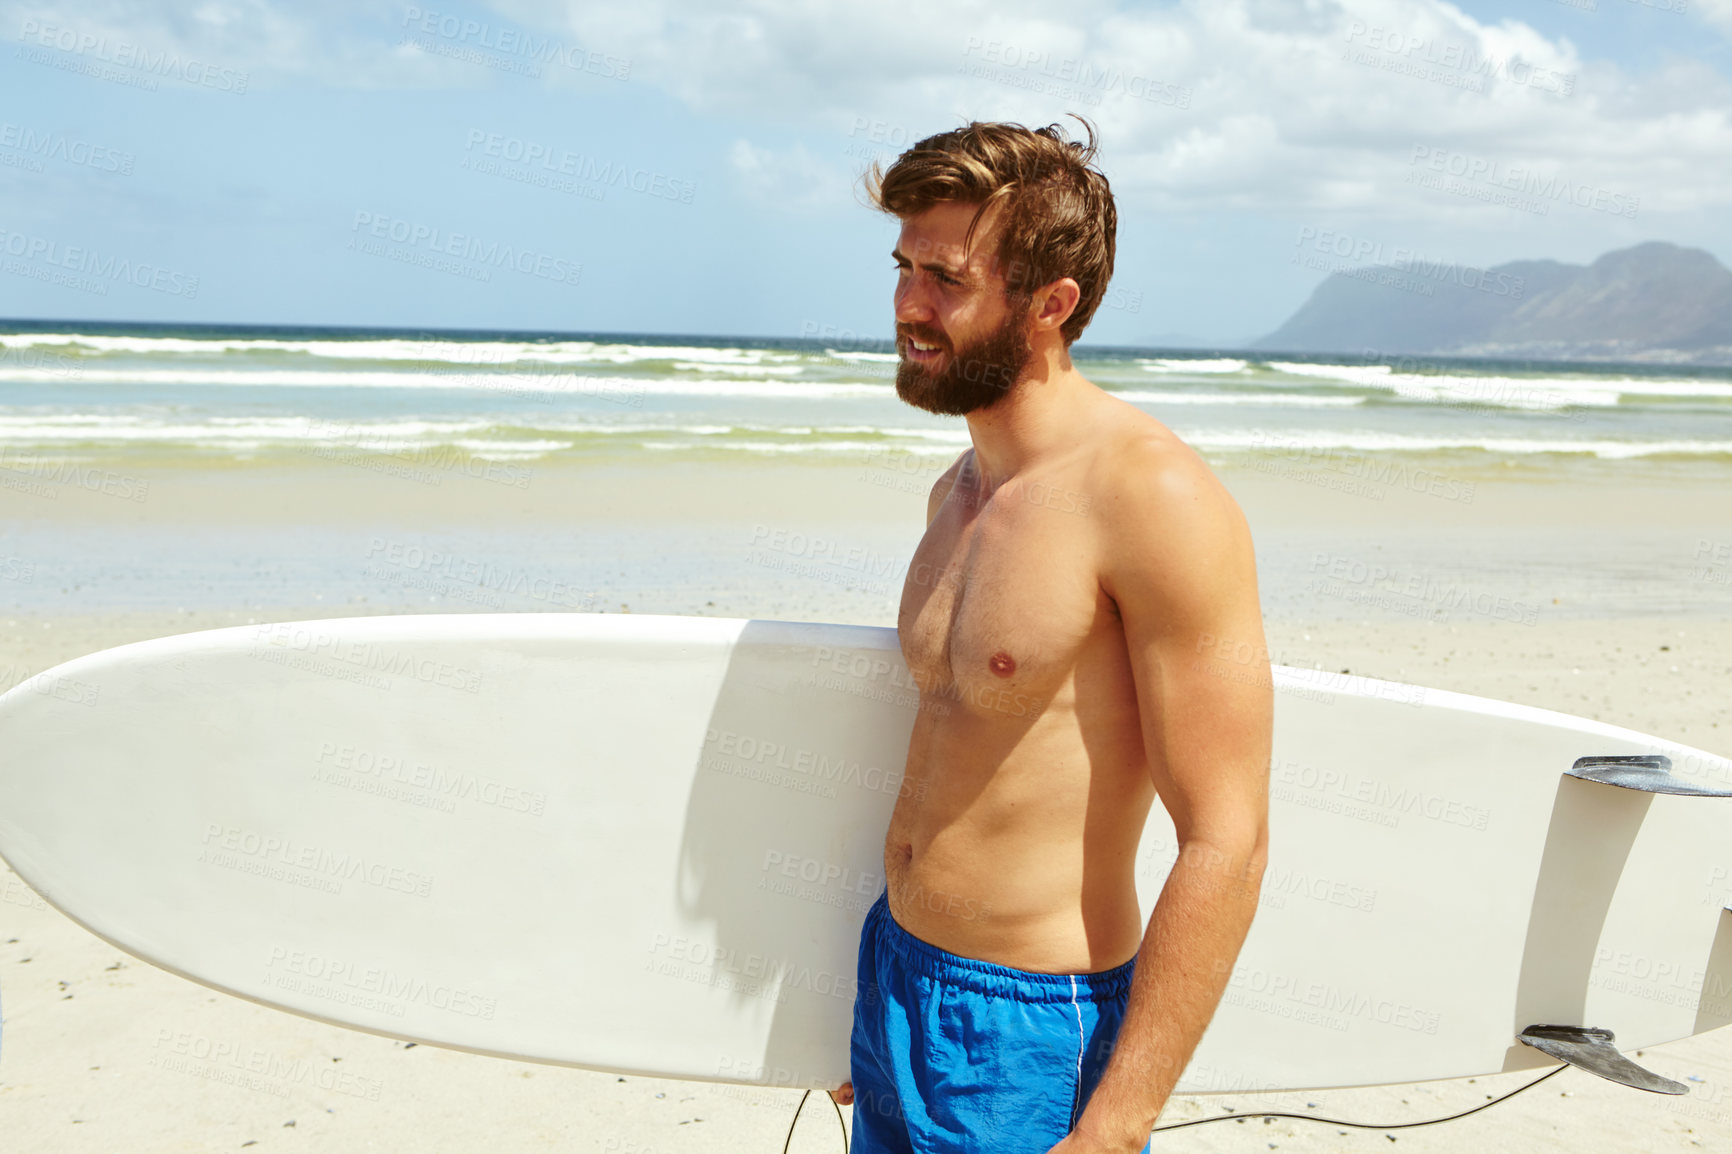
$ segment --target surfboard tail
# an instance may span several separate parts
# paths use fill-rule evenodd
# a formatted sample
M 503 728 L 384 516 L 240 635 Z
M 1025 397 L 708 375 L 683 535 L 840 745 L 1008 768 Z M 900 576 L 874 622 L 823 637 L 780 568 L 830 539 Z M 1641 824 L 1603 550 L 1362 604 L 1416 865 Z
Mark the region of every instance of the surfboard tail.
M 1518 1036 L 1520 1041 L 1570 1065 L 1619 1084 L 1644 1091 L 1672 1095 L 1688 1094 L 1688 1087 L 1640 1066 L 1617 1049 L 1612 1030 L 1588 1027 L 1536 1024 L 1526 1028 Z
M 1663 755 L 1641 755 L 1637 756 L 1596 756 L 1578 758 L 1567 774 L 1577 778 L 1644 792 L 1683 796 L 1732 798 L 1732 791 L 1694 782 L 1673 775 L 1671 759 Z

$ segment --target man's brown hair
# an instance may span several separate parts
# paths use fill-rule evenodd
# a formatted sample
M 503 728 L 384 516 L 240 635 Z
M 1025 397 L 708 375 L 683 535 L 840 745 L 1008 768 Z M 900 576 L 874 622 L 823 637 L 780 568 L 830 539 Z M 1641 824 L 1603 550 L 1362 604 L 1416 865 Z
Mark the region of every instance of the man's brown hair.
M 1087 327 L 1106 291 L 1113 272 L 1117 216 L 1108 180 L 1093 164 L 1097 154 L 1096 132 L 1087 120 L 1075 116 L 1087 132 L 1087 141 L 1070 141 L 1059 124 L 1033 130 L 1016 123 L 977 122 L 920 140 L 897 158 L 886 172 L 875 162 L 866 175 L 866 189 L 875 207 L 900 218 L 912 217 L 938 204 L 955 202 L 980 205 L 964 242 L 971 246 L 975 228 L 990 205 L 1003 204 L 997 258 L 1012 297 L 1026 299 L 1036 288 L 1068 275 L 1081 288 L 1077 307 L 1060 329 L 1067 346 Z

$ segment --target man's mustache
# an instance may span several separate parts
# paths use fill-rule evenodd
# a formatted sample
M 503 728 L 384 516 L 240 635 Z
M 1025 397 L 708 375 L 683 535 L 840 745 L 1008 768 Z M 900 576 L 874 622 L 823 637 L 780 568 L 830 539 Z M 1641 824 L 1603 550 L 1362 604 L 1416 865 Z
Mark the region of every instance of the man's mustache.
M 898 324 L 895 331 L 899 337 L 907 337 L 923 344 L 932 345 L 944 350 L 949 351 L 948 341 L 940 334 L 931 332 L 911 326 Z

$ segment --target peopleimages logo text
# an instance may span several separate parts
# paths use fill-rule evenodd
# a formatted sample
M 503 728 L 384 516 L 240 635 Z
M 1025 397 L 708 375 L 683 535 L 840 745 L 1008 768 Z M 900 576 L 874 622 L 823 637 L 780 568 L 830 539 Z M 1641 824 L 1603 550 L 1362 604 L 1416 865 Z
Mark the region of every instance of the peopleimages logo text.
M 132 175 L 135 160 L 134 155 L 52 131 L 41 131 L 9 122 L 0 123 L 0 148 L 21 152 L 38 159 L 55 159 L 70 164 L 123 175 Z
M 559 283 L 575 285 L 580 281 L 582 264 L 567 259 L 482 239 L 471 234 L 446 231 L 436 226 L 358 210 L 352 225 L 352 232 L 364 232 L 366 236 L 498 268 L 505 268 Z
M 1018 71 L 1076 87 L 1074 94 L 1093 97 L 1092 103 L 1098 103 L 1100 94 L 1120 94 L 1132 98 L 1179 108 L 1189 109 L 1192 96 L 1190 88 L 1158 78 L 1094 64 L 1079 58 L 1056 57 L 1046 49 L 1027 49 L 1001 41 L 969 36 L 962 55 L 967 60 L 979 55 L 980 60 L 1014 75 Z
M 1502 60 L 1480 50 L 1477 45 L 1434 40 L 1434 38 L 1352 21 L 1345 40 L 1369 55 L 1355 62 L 1373 64 L 1384 68 L 1483 92 L 1483 81 L 1497 79 L 1562 96 L 1574 94 L 1576 75 L 1542 67 L 1517 57 Z
M 554 64 L 603 78 L 623 81 L 629 79 L 632 61 L 563 42 L 555 38 L 519 29 L 409 6 L 404 10 L 402 27 L 427 36 L 435 36 L 454 44 L 481 49 L 541 64 Z
M 1525 277 L 1428 257 L 1417 250 L 1398 246 L 1387 250 L 1381 242 L 1338 231 L 1302 225 L 1295 240 L 1297 261 L 1307 248 L 1343 263 L 1336 270 L 1352 275 L 1351 269 L 1363 266 L 1398 270 L 1420 280 L 1456 284 L 1466 289 L 1522 300 L 1525 290 Z
M 145 262 L 137 262 L 111 254 L 104 255 L 89 247 L 63 244 L 52 238 L 0 229 L 0 253 L 93 277 L 99 281 L 124 282 L 142 288 L 188 298 L 197 298 L 199 277 Z
M 209 64 L 190 58 L 183 59 L 179 52 L 151 48 L 72 28 L 26 19 L 22 23 L 18 39 L 27 45 L 32 44 L 101 62 L 138 70 L 151 75 L 177 78 L 189 84 L 241 95 L 247 92 L 250 76 L 247 71 Z
M 1414 145 L 1409 162 L 1417 172 L 1420 168 L 1530 196 L 1541 202 L 1566 202 L 1576 207 L 1632 218 L 1638 215 L 1641 198 L 1552 175 L 1542 176 L 1531 166 L 1506 165 L 1497 160 L 1425 145 Z
M 548 172 L 604 187 L 616 186 L 647 195 L 689 204 L 695 195 L 695 183 L 641 168 L 613 162 L 550 145 L 471 128 L 466 135 L 465 150 L 527 167 L 538 167 Z

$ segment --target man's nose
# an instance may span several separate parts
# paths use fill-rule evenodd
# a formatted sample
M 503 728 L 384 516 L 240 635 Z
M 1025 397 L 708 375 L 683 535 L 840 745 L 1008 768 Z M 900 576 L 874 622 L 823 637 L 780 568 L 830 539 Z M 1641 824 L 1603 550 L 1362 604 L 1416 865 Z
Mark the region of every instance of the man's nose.
M 895 320 L 899 323 L 922 324 L 930 323 L 935 315 L 926 297 L 925 290 L 920 287 L 915 278 L 909 278 L 906 284 L 897 287 L 894 302 Z

